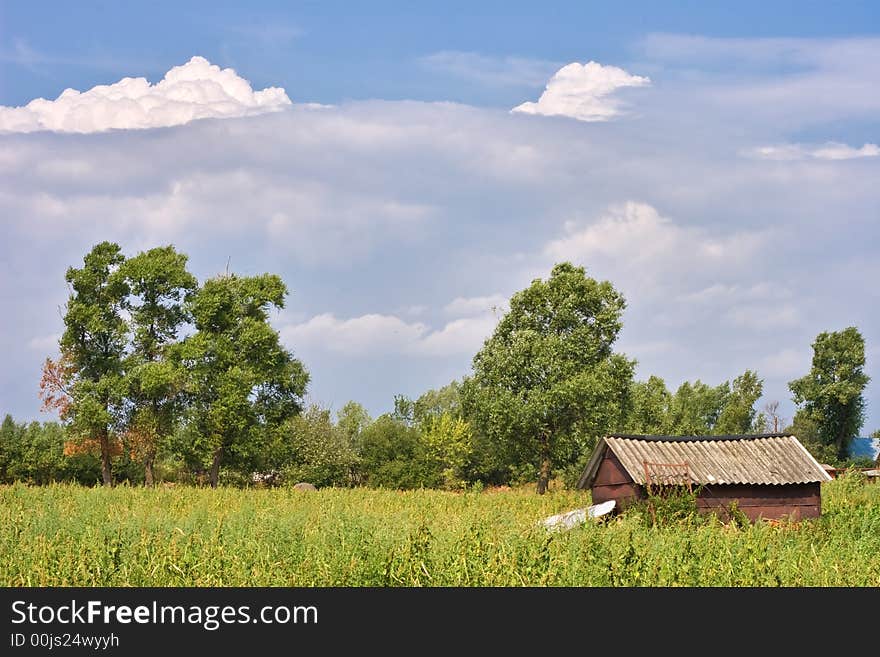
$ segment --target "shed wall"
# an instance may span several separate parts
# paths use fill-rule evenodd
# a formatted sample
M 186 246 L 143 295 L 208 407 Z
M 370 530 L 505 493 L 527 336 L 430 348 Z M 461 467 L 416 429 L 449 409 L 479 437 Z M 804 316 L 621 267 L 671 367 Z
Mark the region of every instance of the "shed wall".
M 737 501 L 738 507 L 752 522 L 761 517 L 767 519 L 779 519 L 788 516 L 794 519 L 819 517 L 821 513 L 821 486 L 819 482 L 802 484 L 772 485 L 727 485 L 705 486 L 698 491 L 697 505 L 700 512 L 712 512 Z M 593 505 L 614 499 L 620 507 L 630 502 L 647 497 L 644 487 L 635 483 L 612 451 L 608 449 L 599 467 L 591 490 Z
M 768 519 L 780 519 L 788 515 L 795 519 L 820 517 L 821 512 L 821 483 L 816 482 L 804 484 L 774 485 L 738 485 L 706 486 L 698 491 L 697 506 L 702 511 L 710 511 L 730 504 L 736 500 L 740 510 L 753 521 L 760 517 Z
M 591 492 L 593 505 L 614 499 L 620 507 L 627 501 L 645 498 L 643 487 L 635 484 L 619 460 L 609 448 L 599 467 Z

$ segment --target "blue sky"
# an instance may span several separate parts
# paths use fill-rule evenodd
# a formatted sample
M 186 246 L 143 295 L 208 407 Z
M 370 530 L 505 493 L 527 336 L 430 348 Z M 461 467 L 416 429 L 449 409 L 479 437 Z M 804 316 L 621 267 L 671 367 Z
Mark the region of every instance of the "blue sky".
M 312 102 L 333 103 L 354 99 L 456 100 L 487 105 L 510 98 L 504 89 L 490 89 L 426 71 L 419 59 L 440 51 L 457 51 L 567 63 L 584 59 L 623 64 L 638 58 L 637 43 L 649 33 L 689 34 L 716 37 L 834 37 L 876 34 L 880 28 L 880 12 L 874 2 L 809 2 L 627 2 L 625 7 L 609 2 L 451 2 L 267 2 L 244 5 L 239 2 L 153 2 L 149 3 L 79 2 L 4 2 L 0 8 L 0 34 L 3 57 L 0 104 L 19 105 L 39 96 L 54 97 L 67 86 L 83 89 L 128 75 L 144 75 L 152 79 L 197 53 L 222 66 L 242 69 L 255 86 L 279 85 Z
M 639 361 L 638 376 L 661 375 L 671 387 L 689 378 L 718 384 L 752 367 L 765 379 L 765 401 L 780 400 L 784 416 L 794 413 L 785 382 L 808 371 L 811 340 L 821 331 L 858 325 L 868 343 L 868 432 L 880 426 L 880 333 L 876 290 L 880 160 L 880 10 L 875 3 L 770 2 L 706 3 L 479 3 L 263 3 L 256 9 L 236 3 L 81 3 L 0 4 L 0 206 L 5 238 L 0 244 L 0 298 L 7 313 L 0 323 L 0 411 L 37 419 L 39 367 L 61 329 L 58 307 L 65 301 L 64 273 L 98 240 L 115 239 L 128 254 L 170 241 L 189 254 L 194 272 L 202 279 L 230 266 L 239 273 L 278 272 L 293 290 L 286 309 L 273 318 L 284 339 L 312 372 L 310 400 L 338 409 L 349 399 L 361 401 L 375 414 L 389 409 L 396 392 L 413 396 L 463 375 L 511 294 L 568 258 L 621 289 L 628 301 L 619 348 Z

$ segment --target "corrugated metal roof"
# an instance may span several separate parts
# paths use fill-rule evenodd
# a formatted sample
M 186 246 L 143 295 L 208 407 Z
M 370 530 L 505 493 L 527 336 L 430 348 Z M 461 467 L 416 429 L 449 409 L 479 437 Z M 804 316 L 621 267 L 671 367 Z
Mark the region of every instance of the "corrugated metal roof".
M 832 479 L 794 436 L 777 434 L 763 434 L 751 436 L 699 436 L 695 437 L 609 436 L 603 439 L 605 445 L 612 450 L 634 481 L 639 484 L 646 484 L 645 464 L 686 464 L 691 481 L 696 484 L 762 484 L 779 485 L 827 481 Z M 592 460 L 581 481 L 589 487 L 598 469 L 599 455 L 594 453 L 598 458 Z M 660 465 L 649 465 L 649 471 L 660 474 L 675 472 L 675 468 L 665 468 Z M 604 445 L 600 443 L 596 451 L 604 451 Z

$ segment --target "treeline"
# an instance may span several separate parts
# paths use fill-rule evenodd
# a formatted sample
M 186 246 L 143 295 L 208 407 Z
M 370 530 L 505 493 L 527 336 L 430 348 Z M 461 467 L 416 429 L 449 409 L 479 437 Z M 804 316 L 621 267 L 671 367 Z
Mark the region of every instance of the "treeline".
M 393 411 L 372 419 L 363 406 L 351 400 L 336 412 L 312 404 L 261 440 L 260 457 L 239 468 L 231 464 L 220 468 L 223 483 L 243 485 L 276 485 L 308 482 L 318 486 L 354 486 L 461 489 L 474 486 L 516 484 L 535 480 L 536 473 L 530 463 L 522 463 L 515 450 L 504 452 L 485 435 L 474 431 L 475 418 L 468 417 L 462 405 L 462 382 L 454 381 L 442 388 L 428 391 L 414 401 L 402 395 L 395 397 Z M 684 384 L 670 395 L 661 379 L 652 376 L 648 383 L 633 382 L 629 395 L 633 401 L 625 429 L 629 432 L 658 433 L 745 433 L 757 428 L 762 419 L 751 409 L 760 394 L 760 381 L 750 371 L 734 381 L 712 387 L 699 382 Z M 56 422 L 17 424 L 8 414 L 0 427 L 0 481 L 24 481 L 41 484 L 59 480 L 93 484 L 101 482 L 101 462 L 97 449 L 79 449 L 64 426 Z M 211 483 L 203 468 L 191 457 L 192 427 L 182 422 L 172 436 L 157 445 L 150 472 L 155 481 L 190 483 Z M 139 484 L 146 483 L 146 467 L 132 450 L 117 449 L 110 459 L 116 480 Z M 560 474 L 568 481 L 577 479 L 579 463 L 561 464 Z M 742 381 L 751 382 L 751 387 L 744 391 Z
M 848 446 L 864 421 L 864 340 L 854 327 L 817 336 L 811 372 L 789 384 L 798 411 L 790 424 L 778 416 L 776 404 L 757 410 L 764 383 L 752 369 L 715 386 L 696 380 L 670 390 L 659 376 L 635 381 L 635 361 L 612 349 L 621 328 L 625 301 L 609 282 L 590 279 L 583 268 L 564 262 L 510 299 L 510 308 L 473 360 L 473 374 L 414 399 L 396 396 L 393 411 L 372 419 L 361 405 L 351 401 L 336 412 L 302 403 L 310 375 L 283 345 L 268 320 L 270 308 L 282 308 L 288 289 L 277 275 L 240 277 L 227 273 L 199 284 L 186 269 L 187 258 L 168 245 L 125 258 L 117 245 L 104 242 L 84 257 L 83 267 L 67 270 L 70 288 L 58 361 L 46 360 L 40 393 L 46 407 L 58 411 L 62 422 L 17 424 L 8 415 L 0 431 L 0 479 L 4 481 L 154 484 L 159 481 L 204 484 L 277 485 L 307 482 L 317 485 L 455 489 L 536 481 L 541 493 L 555 476 L 570 484 L 577 479 L 599 436 L 610 434 L 705 435 L 792 432 L 822 461 L 838 465 L 848 460 Z
M 308 482 L 317 486 L 468 489 L 494 485 L 516 485 L 535 481 L 538 473 L 534 463 L 522 460 L 515 451 L 503 451 L 487 436 L 474 431 L 475 418 L 468 418 L 462 407 L 462 382 L 454 381 L 441 389 L 428 391 L 414 401 L 401 395 L 394 399 L 394 411 L 372 418 L 363 406 L 351 400 L 336 412 L 313 405 L 289 420 L 263 446 L 259 469 L 221 467 L 220 480 L 226 485 L 273 486 Z M 762 382 L 753 371 L 748 371 L 733 380 L 712 386 L 699 381 L 685 382 L 672 392 L 658 376 L 629 384 L 627 417 L 619 432 L 661 435 L 712 435 L 784 432 L 796 433 L 815 455 L 838 464 L 870 465 L 854 459 L 837 460 L 818 440 L 814 427 L 800 419 L 796 424 L 779 425 L 774 405 L 759 413 L 756 404 L 762 393 Z M 58 422 L 16 423 L 8 414 L 0 427 L 0 483 L 19 481 L 40 484 L 65 481 L 93 485 L 101 482 L 101 460 L 95 451 L 72 450 L 67 430 Z M 153 465 L 154 481 L 193 484 L 210 484 L 207 473 L 189 458 L 187 427 L 181 423 L 173 436 L 158 449 Z M 139 485 L 147 481 L 143 463 L 121 450 L 111 458 L 116 481 Z M 582 448 L 554 471 L 566 486 L 575 485 L 596 439 L 584 436 Z

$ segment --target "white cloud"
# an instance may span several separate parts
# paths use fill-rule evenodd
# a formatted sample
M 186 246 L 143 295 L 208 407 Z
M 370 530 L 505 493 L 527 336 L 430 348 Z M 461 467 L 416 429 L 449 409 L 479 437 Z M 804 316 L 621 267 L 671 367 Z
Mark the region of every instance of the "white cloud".
M 720 264 L 727 266 L 741 263 L 751 257 L 764 240 L 758 233 L 737 233 L 721 236 L 712 236 L 703 228 L 681 226 L 660 215 L 654 207 L 644 203 L 630 201 L 620 205 L 612 206 L 599 220 L 586 225 L 571 221 L 566 223 L 566 236 L 548 243 L 544 249 L 544 254 L 556 261 L 565 260 L 592 262 L 599 259 L 609 263 L 620 263 L 621 269 L 638 270 L 651 279 L 665 272 L 687 270 L 693 272 Z
M 866 143 L 858 148 L 853 147 L 846 144 L 835 142 L 827 142 L 821 145 L 793 144 L 781 144 L 762 146 L 743 152 L 748 156 L 759 159 L 787 161 L 794 160 L 816 159 L 825 160 L 845 160 L 880 156 L 880 146 L 873 143 Z
M 55 100 L 35 99 L 23 107 L 0 107 L 0 132 L 30 132 L 44 130 L 63 132 L 89 133 L 117 129 L 141 129 L 179 125 L 198 119 L 239 117 L 277 111 L 292 103 L 282 88 L 270 87 L 257 92 L 231 68 L 221 69 L 204 58 L 195 56 L 185 64 L 170 69 L 159 83 L 152 85 L 144 78 L 124 78 L 112 85 L 100 85 L 84 92 L 68 88 Z
M 499 319 L 492 315 L 485 314 L 474 317 L 468 317 L 454 320 L 446 324 L 442 329 L 429 333 L 411 350 L 420 355 L 447 356 L 456 354 L 473 355 L 478 351 L 484 342 L 492 333 Z
M 318 347 L 325 350 L 351 355 L 368 356 L 402 352 L 418 342 L 429 330 L 425 324 L 419 322 L 409 323 L 393 315 L 369 314 L 349 319 L 340 319 L 328 312 L 313 317 L 302 323 L 283 327 L 280 332 L 283 340 L 299 349 L 303 347 L 312 348 Z
M 114 177 L 126 178 L 127 163 L 91 154 L 87 157 L 68 157 L 57 151 L 53 159 L 34 156 L 28 168 L 30 178 L 40 181 L 30 193 L 19 186 L 15 192 L 0 185 L 0 210 L 28 216 L 26 229 L 35 235 L 54 230 L 119 239 L 118 234 L 147 243 L 185 240 L 208 232 L 212 238 L 236 236 L 268 243 L 308 263 L 347 262 L 364 255 L 391 234 L 402 240 L 411 239 L 435 214 L 434 208 L 383 195 L 381 190 L 353 190 L 321 180 L 311 181 L 305 176 L 277 176 L 254 167 L 174 170 L 177 165 L 167 156 L 157 156 L 154 172 L 130 174 L 131 182 L 114 183 Z M 95 217 L 108 217 L 107 223 L 95 222 Z M 80 187 L 74 192 L 69 188 L 74 181 Z M 139 188 L 134 194 L 130 191 L 131 184 Z M 26 161 L 27 154 L 20 156 L 19 162 Z M 0 156 L 0 171 L 5 169 Z
M 324 313 L 313 317 L 304 322 L 283 327 L 280 331 L 283 340 L 297 350 L 311 351 L 316 350 L 340 353 L 353 357 L 368 357 L 398 355 L 435 356 L 469 355 L 475 353 L 493 330 L 498 320 L 494 315 L 486 314 L 452 320 L 439 329 L 433 330 L 423 322 L 408 322 L 393 315 L 369 314 L 347 319 L 338 318 L 331 313 Z
M 564 116 L 583 121 L 606 121 L 620 114 L 621 101 L 613 96 L 614 92 L 625 87 L 639 87 L 649 85 L 651 81 L 646 77 L 632 75 L 620 68 L 612 66 L 605 66 L 593 61 L 583 64 L 577 62 L 571 63 L 558 70 L 548 82 L 544 91 L 537 102 L 526 102 L 512 109 L 513 112 L 551 116 Z
M 457 316 L 471 316 L 479 314 L 493 313 L 497 311 L 503 311 L 506 309 L 508 298 L 500 294 L 493 294 L 493 295 L 477 297 L 457 297 L 444 307 L 444 312 L 450 315 Z

